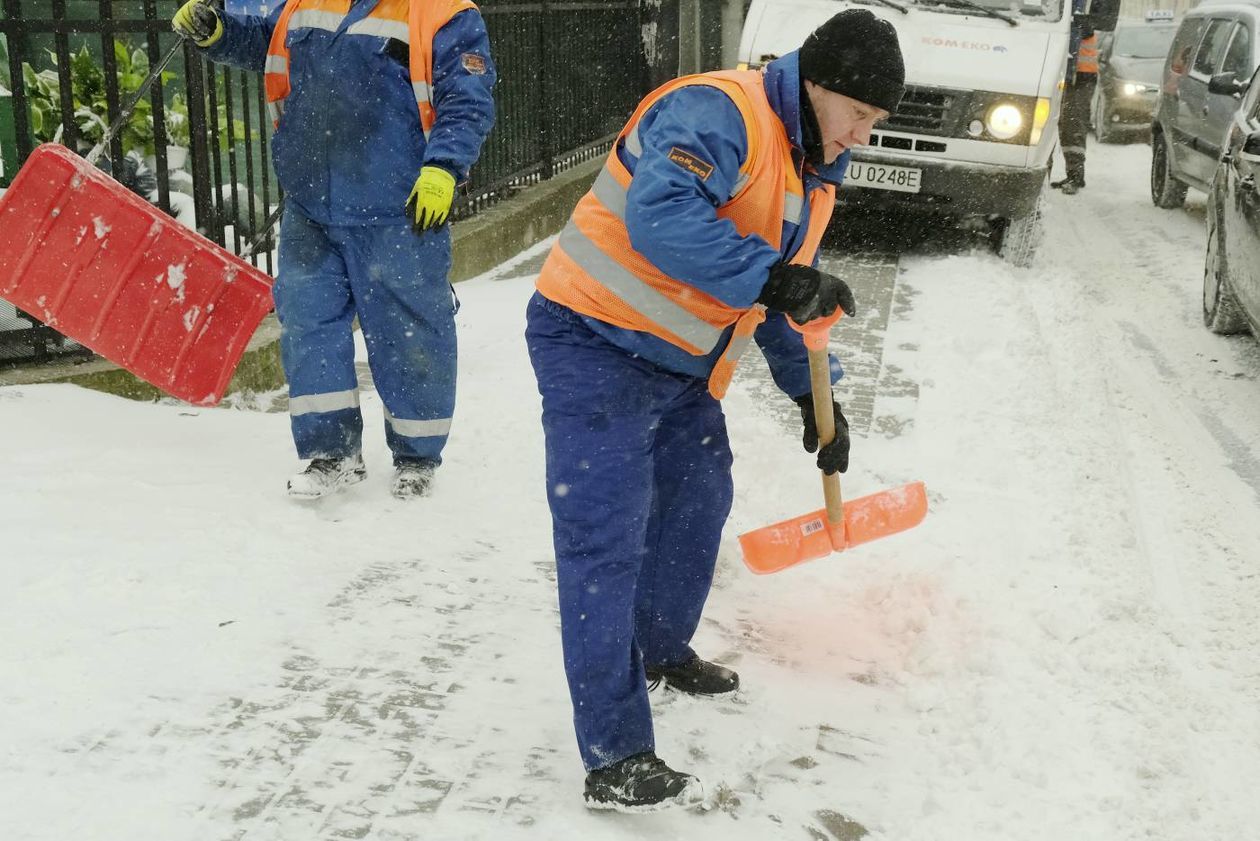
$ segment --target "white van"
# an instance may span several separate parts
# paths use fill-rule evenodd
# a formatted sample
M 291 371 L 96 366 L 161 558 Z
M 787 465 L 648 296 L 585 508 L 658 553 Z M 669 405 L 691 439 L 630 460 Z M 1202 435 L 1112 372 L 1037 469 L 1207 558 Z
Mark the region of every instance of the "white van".
M 810 32 L 837 12 L 859 5 L 896 27 L 906 64 L 906 94 L 896 113 L 875 130 L 869 146 L 854 150 L 841 198 L 900 203 L 954 217 L 984 218 L 991 223 L 995 244 L 1006 259 L 1023 266 L 1030 261 L 1040 238 L 1040 202 L 1058 136 L 1057 122 L 1069 47 L 1072 0 L 753 0 L 744 24 L 739 53 L 740 66 L 756 67 L 801 45 Z M 1099 30 L 1113 29 L 1120 4 L 1111 0 L 1094 0 L 1092 23 Z

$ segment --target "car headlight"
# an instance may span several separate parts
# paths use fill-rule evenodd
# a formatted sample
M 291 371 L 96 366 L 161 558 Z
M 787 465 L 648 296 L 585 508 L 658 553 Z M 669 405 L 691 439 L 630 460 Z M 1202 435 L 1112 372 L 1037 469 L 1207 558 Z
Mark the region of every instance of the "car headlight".
M 1132 82 L 1121 82 L 1120 84 L 1123 95 L 1128 96 L 1134 96 L 1145 92 L 1149 90 L 1154 90 L 1154 86 L 1149 86 L 1145 84 Z
M 990 134 L 994 137 L 1001 140 L 1008 140 L 1019 133 L 1023 125 L 1024 117 L 1020 109 L 1014 105 L 1008 103 L 1004 103 L 996 106 L 990 110 L 986 118 L 986 126 Z

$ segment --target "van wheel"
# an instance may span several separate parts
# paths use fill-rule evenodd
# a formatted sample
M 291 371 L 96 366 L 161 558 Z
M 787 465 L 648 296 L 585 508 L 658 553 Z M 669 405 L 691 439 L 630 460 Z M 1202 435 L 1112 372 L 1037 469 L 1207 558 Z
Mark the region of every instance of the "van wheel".
M 1212 197 L 1208 204 L 1207 223 L 1207 247 L 1203 283 L 1203 316 L 1205 325 L 1214 333 L 1228 335 L 1243 332 L 1248 329 L 1248 324 L 1240 306 L 1229 284 L 1225 251 L 1224 233 L 1219 223 L 1220 217 L 1217 198 Z
M 1189 187 L 1176 179 L 1172 171 L 1171 159 L 1163 131 L 1155 131 L 1152 136 L 1151 195 L 1153 203 L 1158 207 L 1168 209 L 1182 208 Z
M 996 237 L 998 254 L 1006 261 L 1017 267 L 1027 267 L 1031 265 L 1044 237 L 1043 218 L 1043 194 L 1039 194 L 1034 206 L 1028 214 L 1006 220 L 999 220 L 997 224 Z

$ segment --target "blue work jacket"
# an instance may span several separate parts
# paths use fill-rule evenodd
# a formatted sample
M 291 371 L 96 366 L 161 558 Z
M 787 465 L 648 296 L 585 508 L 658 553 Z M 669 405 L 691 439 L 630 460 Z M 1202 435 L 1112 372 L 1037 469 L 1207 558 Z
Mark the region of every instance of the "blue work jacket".
M 433 46 L 433 100 L 437 120 L 426 143 L 407 64 L 407 47 L 402 42 L 377 35 L 349 34 L 345 30 L 368 15 L 379 0 L 356 0 L 335 32 L 316 28 L 291 29 L 287 36 L 291 90 L 273 141 L 272 155 L 277 177 L 289 200 L 310 220 L 329 225 L 400 224 L 406 220 L 405 204 L 422 166 L 434 164 L 450 171 L 458 181 L 465 181 L 496 118 L 492 90 L 496 75 L 483 18 L 475 9 L 461 11 L 436 33 Z M 266 16 L 223 15 L 224 35 L 205 51 L 212 60 L 261 73 L 282 4 Z

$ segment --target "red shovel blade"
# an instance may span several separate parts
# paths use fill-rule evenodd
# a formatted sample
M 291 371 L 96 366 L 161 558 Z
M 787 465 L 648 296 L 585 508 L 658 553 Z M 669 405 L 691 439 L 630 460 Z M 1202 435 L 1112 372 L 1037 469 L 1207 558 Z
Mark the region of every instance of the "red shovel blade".
M 272 306 L 270 280 L 263 272 L 175 221 L 60 145 L 44 144 L 33 152 L 0 200 L 0 296 L 67 336 L 175 397 L 200 405 L 215 405 L 221 398 L 255 328 Z
M 745 562 L 751 571 L 758 574 L 768 574 L 912 528 L 922 522 L 927 512 L 926 490 L 923 482 L 915 482 L 899 488 L 882 491 L 844 503 L 843 523 L 829 524 L 824 509 L 742 534 L 739 538 Z

